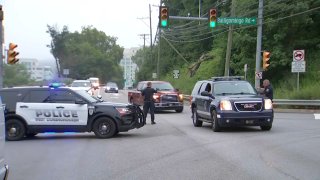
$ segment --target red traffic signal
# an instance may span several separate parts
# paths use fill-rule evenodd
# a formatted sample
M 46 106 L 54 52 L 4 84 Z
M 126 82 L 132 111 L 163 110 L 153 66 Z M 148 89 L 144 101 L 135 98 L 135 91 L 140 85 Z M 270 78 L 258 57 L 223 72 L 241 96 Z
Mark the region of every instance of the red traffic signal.
M 162 27 L 167 27 L 168 25 L 169 14 L 169 10 L 167 6 L 160 6 L 159 11 L 159 26 Z
M 267 70 L 267 69 L 270 65 L 269 59 L 270 60 L 271 53 L 267 51 L 263 51 L 263 70 Z
M 217 21 L 217 10 L 215 8 L 211 8 L 209 11 L 209 26 L 212 28 L 216 27 Z
M 9 47 L 7 54 L 7 63 L 10 64 L 15 64 L 20 60 L 15 56 L 19 55 L 19 52 L 16 52 L 15 49 L 16 48 L 19 46 L 13 43 L 11 43 L 10 42 Z

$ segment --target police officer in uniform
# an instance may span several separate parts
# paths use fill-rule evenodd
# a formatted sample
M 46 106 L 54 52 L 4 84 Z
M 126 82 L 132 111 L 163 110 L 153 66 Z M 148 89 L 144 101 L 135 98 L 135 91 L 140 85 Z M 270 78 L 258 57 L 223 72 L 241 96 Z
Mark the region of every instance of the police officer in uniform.
M 263 88 L 264 86 L 263 94 L 270 99 L 271 99 L 272 102 L 273 99 L 273 89 L 272 85 L 271 85 L 269 80 L 267 79 L 266 78 L 263 82 Z
M 158 92 L 150 86 L 153 84 L 150 81 L 149 83 L 148 81 L 147 86 L 142 92 L 142 96 L 144 97 L 144 103 L 143 108 L 145 119 L 146 119 L 148 111 L 150 112 L 151 118 L 151 124 L 156 124 L 154 120 L 155 118 L 154 114 L 155 106 L 153 98 L 154 93 Z

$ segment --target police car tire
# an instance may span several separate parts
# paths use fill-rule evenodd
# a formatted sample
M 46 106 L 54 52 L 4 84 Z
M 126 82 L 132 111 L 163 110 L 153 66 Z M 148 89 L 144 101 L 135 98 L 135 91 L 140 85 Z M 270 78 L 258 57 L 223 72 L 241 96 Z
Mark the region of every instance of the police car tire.
M 29 137 L 33 137 L 37 135 L 39 133 L 27 133 L 26 136 Z
M 26 132 L 26 128 L 24 124 L 19 120 L 15 119 L 10 119 L 6 121 L 6 140 L 11 141 L 15 141 L 20 140 L 24 137 Z M 18 134 L 14 136 L 9 136 L 9 127 L 10 129 L 13 125 L 17 130 Z
M 93 131 L 98 138 L 109 138 L 115 135 L 116 131 L 117 131 L 115 122 L 111 119 L 106 117 L 103 117 L 96 120 L 93 125 Z M 106 133 L 102 133 L 101 130 L 101 125 L 107 125 L 108 127 L 108 131 Z

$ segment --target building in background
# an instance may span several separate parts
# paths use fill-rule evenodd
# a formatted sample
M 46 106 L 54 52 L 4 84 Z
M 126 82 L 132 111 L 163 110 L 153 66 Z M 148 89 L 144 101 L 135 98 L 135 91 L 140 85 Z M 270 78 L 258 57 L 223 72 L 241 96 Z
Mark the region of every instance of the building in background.
M 134 87 L 136 80 L 136 73 L 138 70 L 137 64 L 136 64 L 132 61 L 131 57 L 135 55 L 135 54 L 139 48 L 131 48 L 129 49 L 125 49 L 124 51 L 124 55 L 120 62 L 120 66 L 123 68 L 123 72 L 124 72 L 123 76 L 125 80 L 124 85 L 124 89 L 130 89 Z
M 19 63 L 25 66 L 27 70 L 30 75 L 31 79 L 32 79 L 39 82 L 40 81 L 49 81 L 53 79 L 54 78 L 54 74 L 51 66 L 44 66 L 40 65 L 38 60 L 36 59 L 20 58 Z

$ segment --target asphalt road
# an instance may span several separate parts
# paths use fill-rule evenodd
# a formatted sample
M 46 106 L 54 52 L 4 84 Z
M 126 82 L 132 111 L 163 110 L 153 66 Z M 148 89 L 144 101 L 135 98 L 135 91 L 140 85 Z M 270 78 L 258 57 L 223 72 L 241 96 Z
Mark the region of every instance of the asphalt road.
M 185 106 L 183 113 L 168 112 L 156 113 L 156 125 L 151 125 L 149 116 L 145 127 L 120 134 L 110 139 L 96 139 L 93 133 L 84 133 L 40 134 L 33 138 L 15 142 L 6 142 L 6 160 L 10 167 L 10 179 L 36 180 L 51 179 L 58 180 L 83 179 L 98 180 L 113 179 L 211 179 L 295 179 L 320 179 L 320 152 L 320 120 L 317 115 L 306 113 L 275 113 L 273 128 L 268 132 L 261 131 L 259 127 L 238 128 L 226 129 L 221 132 L 216 133 L 212 131 L 208 123 L 201 127 L 193 127 L 189 107 Z M 119 94 L 106 94 L 102 92 L 103 98 L 115 102 L 127 102 L 127 93 L 121 90 Z

